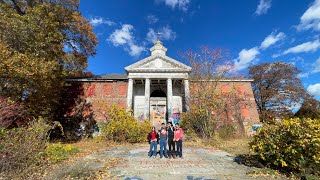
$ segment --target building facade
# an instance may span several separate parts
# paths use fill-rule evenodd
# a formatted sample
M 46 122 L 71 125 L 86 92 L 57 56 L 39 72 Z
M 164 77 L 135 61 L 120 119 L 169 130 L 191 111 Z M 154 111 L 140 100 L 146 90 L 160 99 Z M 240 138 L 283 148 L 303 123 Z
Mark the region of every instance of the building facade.
M 121 107 L 133 112 L 136 119 L 140 121 L 148 118 L 153 125 L 158 126 L 163 122 L 170 121 L 175 123 L 179 122 L 182 112 L 188 111 L 189 107 L 190 93 L 190 87 L 197 82 L 189 82 L 189 75 L 192 68 L 165 55 L 167 50 L 160 41 L 157 41 L 150 50 L 150 56 L 124 68 L 127 74 L 115 74 L 96 76 L 88 78 L 70 79 L 69 81 L 73 83 L 80 83 L 83 88 L 85 97 L 87 102 L 91 103 L 97 121 L 105 118 L 106 111 L 111 104 L 117 104 Z M 233 79 L 231 80 L 223 80 L 219 81 L 219 85 L 221 92 L 225 91 L 231 87 L 236 87 L 241 92 L 246 92 L 251 97 L 247 100 L 255 106 L 242 107 L 241 111 L 242 115 L 245 119 L 244 123 L 250 125 L 259 121 L 258 115 L 251 86 L 252 79 Z
M 154 46 L 150 50 L 151 54 L 152 55 L 125 68 L 126 72 L 127 72 L 128 82 L 127 108 L 132 109 L 136 118 L 139 119 L 150 119 L 152 123 L 157 125 L 167 120 L 172 121 L 184 111 L 188 110 L 189 88 L 189 74 L 192 68 L 165 55 L 167 50 L 160 41 L 157 41 Z

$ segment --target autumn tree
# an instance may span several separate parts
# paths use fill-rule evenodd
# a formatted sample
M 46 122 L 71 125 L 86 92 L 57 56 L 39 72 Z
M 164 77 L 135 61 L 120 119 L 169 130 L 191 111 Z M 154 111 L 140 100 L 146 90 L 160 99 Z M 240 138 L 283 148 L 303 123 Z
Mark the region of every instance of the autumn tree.
M 80 13 L 78 9 L 79 4 L 78 0 L 4 0 L 0 2 L 0 68 L 0 95 L 8 99 L 13 102 L 24 102 L 24 107 L 28 110 L 28 114 L 32 116 L 38 116 L 40 115 L 48 117 L 54 112 L 59 102 L 61 89 L 63 88 L 65 78 L 79 75 L 86 69 L 88 57 L 95 54 L 95 46 L 97 43 L 97 39 L 89 23 Z
M 269 119 L 275 118 L 279 118 L 292 115 L 292 107 L 300 103 L 302 99 L 306 96 L 306 92 L 304 89 L 300 79 L 296 75 L 301 71 L 292 64 L 281 62 L 273 62 L 271 63 L 265 63 L 256 65 L 249 67 L 249 73 L 254 80 L 253 85 L 253 90 L 261 121 L 265 122 Z
M 226 50 L 220 49 L 211 49 L 207 47 L 203 47 L 198 51 L 189 51 L 183 57 L 192 68 L 189 79 L 190 79 L 190 98 L 188 99 L 190 108 L 189 111 L 184 114 L 183 119 L 183 123 L 189 129 L 193 129 L 201 138 L 210 138 L 214 136 L 218 126 L 228 126 L 232 127 L 239 124 L 241 125 L 240 130 L 242 134 L 244 132 L 243 124 L 241 114 L 241 108 L 244 104 L 246 95 L 238 92 L 237 88 L 231 83 L 227 83 L 224 85 L 228 86 L 228 92 L 222 92 L 221 80 L 228 78 L 227 75 L 232 71 L 231 58 Z M 234 121 L 238 121 L 235 124 Z
M 303 118 L 320 119 L 320 102 L 315 99 L 311 96 L 306 98 L 305 98 L 299 110 L 296 112 L 295 117 Z

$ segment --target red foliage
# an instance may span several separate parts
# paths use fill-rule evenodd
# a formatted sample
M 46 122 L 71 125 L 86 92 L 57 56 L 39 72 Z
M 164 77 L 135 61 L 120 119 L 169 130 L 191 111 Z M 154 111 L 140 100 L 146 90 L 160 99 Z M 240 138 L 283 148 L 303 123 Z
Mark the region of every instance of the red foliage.
M 94 77 L 94 74 L 92 72 L 88 71 L 85 72 L 84 71 L 82 76 L 85 77 Z
M 22 103 L 13 102 L 8 99 L 9 98 L 1 97 L 0 95 L 0 127 L 5 128 L 15 127 L 20 126 L 26 123 L 28 119 L 26 115 L 26 112 Z

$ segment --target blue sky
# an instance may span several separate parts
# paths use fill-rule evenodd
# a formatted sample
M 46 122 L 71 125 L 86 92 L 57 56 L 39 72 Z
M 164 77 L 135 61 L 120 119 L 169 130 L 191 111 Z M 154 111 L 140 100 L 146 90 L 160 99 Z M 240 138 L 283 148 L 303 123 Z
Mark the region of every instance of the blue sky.
M 320 0 L 214 0 L 127 0 L 102 1 L 94 0 L 83 0 L 80 4 L 80 11 L 91 23 L 98 37 L 97 56 L 90 57 L 88 70 L 96 74 L 125 73 L 124 67 L 149 56 L 149 49 L 153 44 L 156 32 L 163 32 L 161 40 L 168 49 L 167 55 L 178 60 L 181 59 L 179 53 L 189 50 L 196 50 L 202 45 L 206 45 L 212 48 L 222 48 L 227 49 L 231 52 L 232 62 L 237 72 L 246 75 L 248 66 L 265 62 L 282 61 L 295 64 L 303 72 L 299 74 L 305 88 L 320 100 Z

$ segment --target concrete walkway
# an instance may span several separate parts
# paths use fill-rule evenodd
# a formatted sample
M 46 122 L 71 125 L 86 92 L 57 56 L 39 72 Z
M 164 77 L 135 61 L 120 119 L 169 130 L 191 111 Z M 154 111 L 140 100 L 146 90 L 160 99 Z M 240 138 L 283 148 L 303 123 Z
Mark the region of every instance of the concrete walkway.
M 183 148 L 183 159 L 179 158 L 175 159 L 160 159 L 158 154 L 157 159 L 149 158 L 147 156 L 148 146 L 144 147 L 131 148 L 127 147 L 113 149 L 111 154 L 115 157 L 123 157 L 128 160 L 112 169 L 112 173 L 118 177 L 122 177 L 124 179 L 163 179 L 214 179 L 249 179 L 251 178 L 246 176 L 246 172 L 251 169 L 233 162 L 233 157 L 223 151 L 200 148 Z
M 71 166 L 64 169 L 63 174 L 59 175 L 59 172 L 54 172 L 55 176 L 48 176 L 47 179 L 59 179 L 65 176 L 69 173 L 73 173 L 79 169 L 82 171 L 90 169 L 90 171 L 102 171 L 106 161 L 104 160 L 116 158 L 121 159 L 121 161 L 110 169 L 107 169 L 115 179 L 138 180 L 160 179 L 167 180 L 173 179 L 178 180 L 194 180 L 215 179 L 219 180 L 230 179 L 235 180 L 256 179 L 245 174 L 254 169 L 252 168 L 232 162 L 234 157 L 224 151 L 212 149 L 200 148 L 184 147 L 183 152 L 184 159 L 176 158 L 178 159 L 160 159 L 158 154 L 156 159 L 147 157 L 148 145 L 138 146 L 134 146 L 119 147 L 100 151 L 94 154 L 87 156 Z

